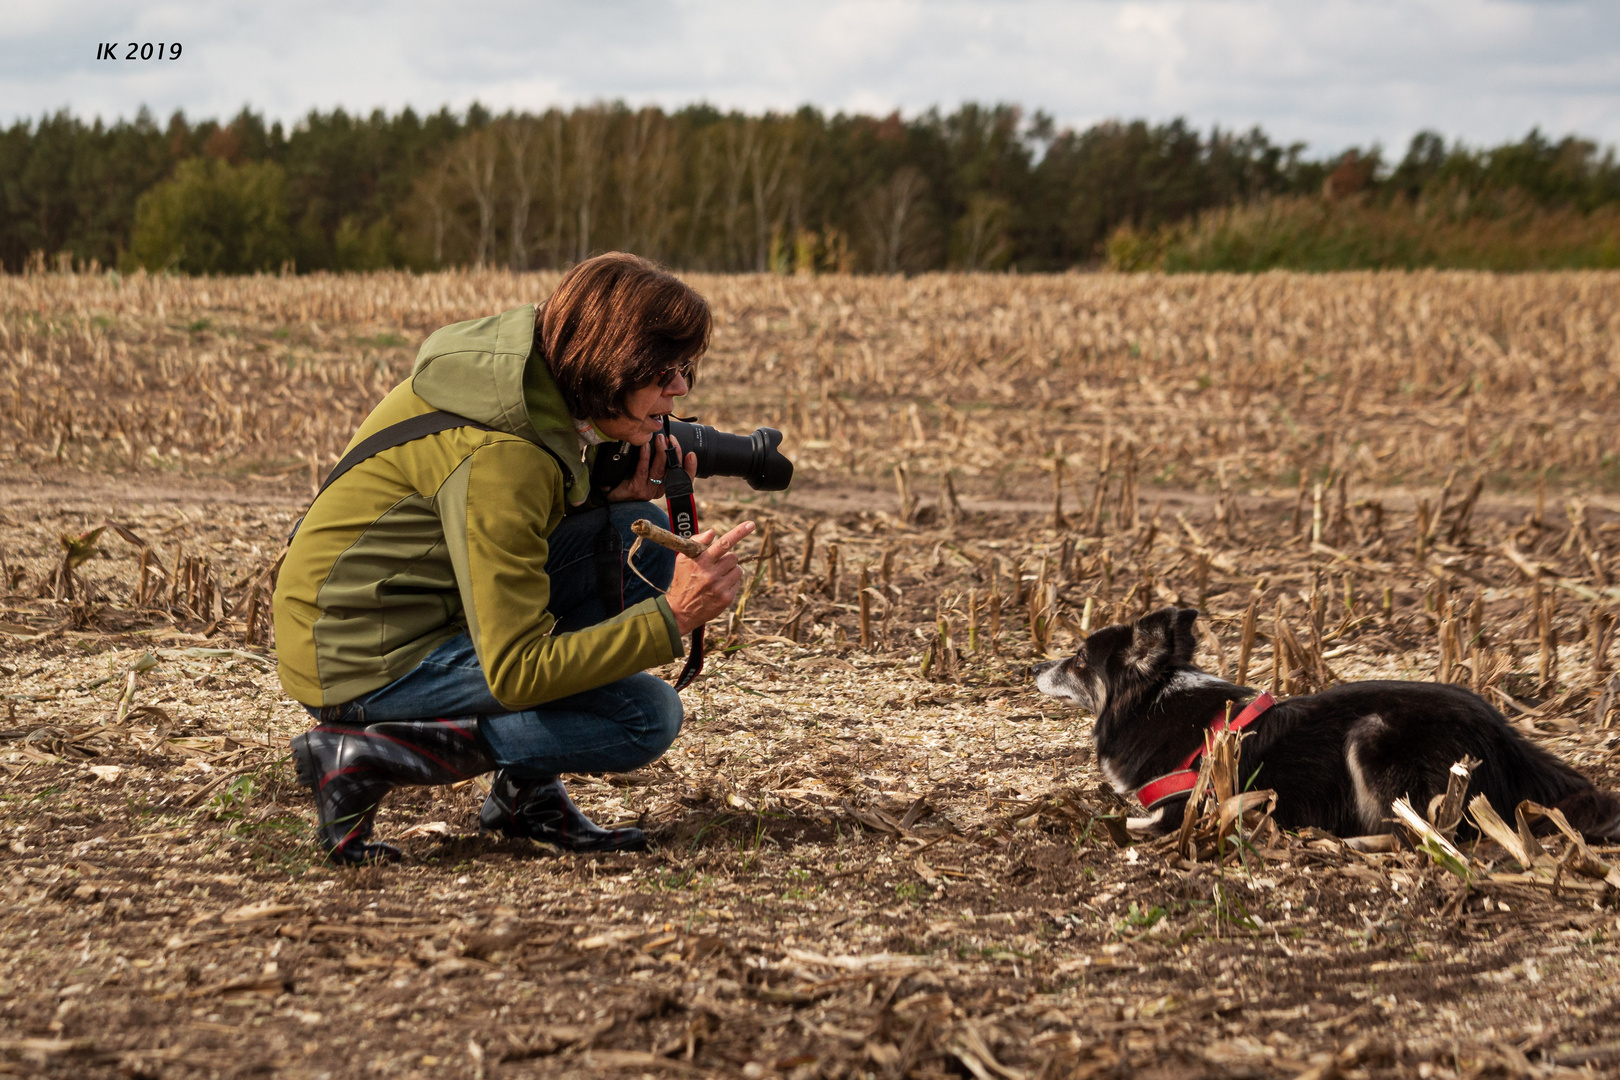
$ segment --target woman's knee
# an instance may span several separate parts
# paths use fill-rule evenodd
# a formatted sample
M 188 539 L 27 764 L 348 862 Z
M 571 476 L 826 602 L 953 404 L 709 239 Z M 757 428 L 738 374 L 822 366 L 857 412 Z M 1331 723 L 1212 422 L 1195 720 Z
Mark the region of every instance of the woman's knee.
M 671 746 L 679 734 L 684 716 L 684 709 L 679 695 L 667 682 L 646 673 L 628 678 L 626 690 L 634 696 L 637 719 L 630 734 L 634 745 L 646 757 L 639 765 L 645 765 L 660 758 Z
M 637 520 L 644 519 L 661 528 L 669 529 L 669 521 L 666 511 L 655 503 L 648 501 L 634 501 L 609 504 L 609 511 L 614 527 L 631 542 L 636 538 L 630 526 Z

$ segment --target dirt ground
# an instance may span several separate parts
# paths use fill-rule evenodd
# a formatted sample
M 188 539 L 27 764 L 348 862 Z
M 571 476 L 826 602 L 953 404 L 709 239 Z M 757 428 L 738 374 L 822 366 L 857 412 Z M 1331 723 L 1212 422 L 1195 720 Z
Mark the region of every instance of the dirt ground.
M 1537 1077 L 1620 1074 L 1620 849 L 1518 841 L 1364 851 L 1320 834 L 1281 834 L 1256 807 L 1225 821 L 1214 806 L 1186 842 L 1132 836 L 1093 759 L 1088 717 L 1033 692 L 1027 668 L 1096 628 L 1174 602 L 1204 611 L 1201 665 L 1288 694 L 1370 676 L 1462 682 L 1484 695 L 1527 735 L 1610 787 L 1620 787 L 1616 616 L 1620 275 L 929 276 L 921 279 L 694 277 L 716 308 L 717 335 L 691 407 L 731 430 L 781 426 L 800 471 L 788 495 L 760 496 L 730 480 L 702 483 L 706 523 L 758 519 L 773 538 L 737 616 L 715 624 L 707 674 L 685 692 L 686 727 L 664 760 L 629 776 L 569 776 L 570 791 L 598 822 L 641 822 L 655 840 L 648 854 L 581 858 L 477 833 L 481 783 L 390 794 L 377 831 L 407 852 L 402 865 L 336 871 L 312 843 L 313 800 L 294 783 L 287 744 L 309 721 L 278 689 L 266 597 L 283 536 L 369 406 L 407 373 L 416 342 L 434 327 L 545 296 L 553 276 L 482 273 L 226 278 L 43 274 L 0 281 L 0 1075 L 75 1077 L 663 1076 L 768 1077 Z
M 0 536 L 11 586 L 0 624 L 6 782 L 0 803 L 5 855 L 0 950 L 0 1071 L 60 1076 L 675 1075 L 758 1076 L 1585 1076 L 1620 1068 L 1620 917 L 1612 888 L 1569 875 L 1562 884 L 1525 880 L 1498 848 L 1475 850 L 1472 888 L 1417 851 L 1360 854 L 1329 838 L 1278 835 L 1227 856 L 1189 860 L 1160 841 L 1117 840 L 1119 804 L 1100 785 L 1084 719 L 1031 690 L 1029 635 L 1009 603 L 992 656 L 986 619 L 971 652 L 958 617 L 952 672 L 933 615 L 963 593 L 1046 573 L 1068 599 L 1111 595 L 1122 616 L 1141 603 L 1124 586 L 1148 566 L 1152 603 L 1202 600 L 1230 664 L 1242 605 L 1261 574 L 1271 595 L 1311 588 L 1291 526 L 1292 498 L 1246 505 L 1243 533 L 1201 581 L 1190 535 L 1213 529 L 1209 499 L 1168 497 L 1158 537 L 1078 538 L 1066 577 L 1036 560 L 1060 543 L 1046 510 L 981 512 L 969 501 L 955 523 L 904 525 L 892 493 L 855 491 L 857 509 L 830 511 L 850 492 L 813 484 L 772 505 L 745 505 L 746 489 L 708 488 L 707 521 L 769 516 L 788 572 L 772 586 L 767 562 L 731 646 L 688 693 L 684 734 L 663 762 L 629 776 L 571 777 L 571 791 L 598 821 L 641 821 L 657 839 L 650 854 L 577 858 L 476 833 L 480 786 L 397 791 L 386 804 L 378 832 L 406 848 L 404 865 L 343 871 L 324 866 L 311 842 L 312 801 L 292 781 L 286 741 L 306 724 L 240 623 L 151 584 L 140 603 L 141 547 L 107 530 L 75 572 L 74 600 L 48 595 L 65 550 L 57 538 L 116 521 L 169 568 L 199 555 L 234 608 L 301 506 L 302 493 L 269 484 L 130 484 L 88 475 L 23 473 L 0 484 Z M 1368 577 L 1353 613 L 1335 599 L 1335 675 L 1434 677 L 1434 638 L 1422 605 L 1434 578 L 1393 532 L 1387 545 L 1339 561 L 1333 576 Z M 1532 736 L 1614 785 L 1616 734 L 1590 721 L 1592 688 L 1582 685 L 1518 717 Z M 1520 599 L 1506 561 L 1487 554 L 1524 511 L 1482 504 L 1470 541 L 1434 555 L 1478 583 L 1505 648 Z M 850 575 L 889 552 L 888 615 L 862 650 Z M 1393 619 L 1379 614 L 1371 579 L 1397 584 Z M 835 598 L 824 587 L 829 543 L 845 567 Z M 819 521 L 809 574 L 797 574 L 809 523 Z M 1111 546 L 1114 579 L 1105 595 L 1096 566 Z

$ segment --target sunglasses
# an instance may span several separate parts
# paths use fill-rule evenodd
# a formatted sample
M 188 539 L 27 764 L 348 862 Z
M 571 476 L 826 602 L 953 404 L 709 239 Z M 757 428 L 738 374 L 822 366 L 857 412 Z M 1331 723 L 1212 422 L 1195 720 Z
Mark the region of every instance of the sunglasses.
M 691 384 L 695 366 L 691 361 L 661 370 L 655 375 L 654 382 L 660 389 L 667 388 L 675 379 L 679 375 L 686 383 Z

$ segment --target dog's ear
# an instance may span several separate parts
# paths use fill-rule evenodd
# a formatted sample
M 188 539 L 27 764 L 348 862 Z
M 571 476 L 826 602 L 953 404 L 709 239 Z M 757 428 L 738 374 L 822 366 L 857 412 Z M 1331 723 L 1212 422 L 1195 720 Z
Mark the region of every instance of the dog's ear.
M 1133 637 L 1126 654 L 1126 662 L 1145 674 L 1168 662 L 1189 664 L 1198 645 L 1193 626 L 1200 613 L 1195 609 L 1181 609 L 1166 607 L 1143 617 L 1133 626 Z
M 1193 626 L 1201 613 L 1196 609 L 1173 609 L 1173 629 L 1172 652 L 1175 661 L 1179 664 L 1187 664 L 1191 662 L 1197 646 L 1197 636 Z
M 1126 664 L 1144 674 L 1148 673 L 1172 657 L 1176 633 L 1176 609 L 1167 607 L 1151 613 L 1138 620 L 1132 628 L 1132 638 L 1124 657 Z

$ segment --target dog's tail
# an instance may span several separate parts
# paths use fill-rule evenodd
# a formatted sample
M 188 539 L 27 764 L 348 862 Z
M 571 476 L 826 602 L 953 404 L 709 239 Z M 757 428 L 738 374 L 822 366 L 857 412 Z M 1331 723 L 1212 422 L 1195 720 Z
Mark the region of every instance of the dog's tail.
M 1572 826 L 1578 830 L 1590 841 L 1600 843 L 1620 841 L 1620 795 L 1594 786 L 1585 786 L 1559 800 L 1556 805 Z

